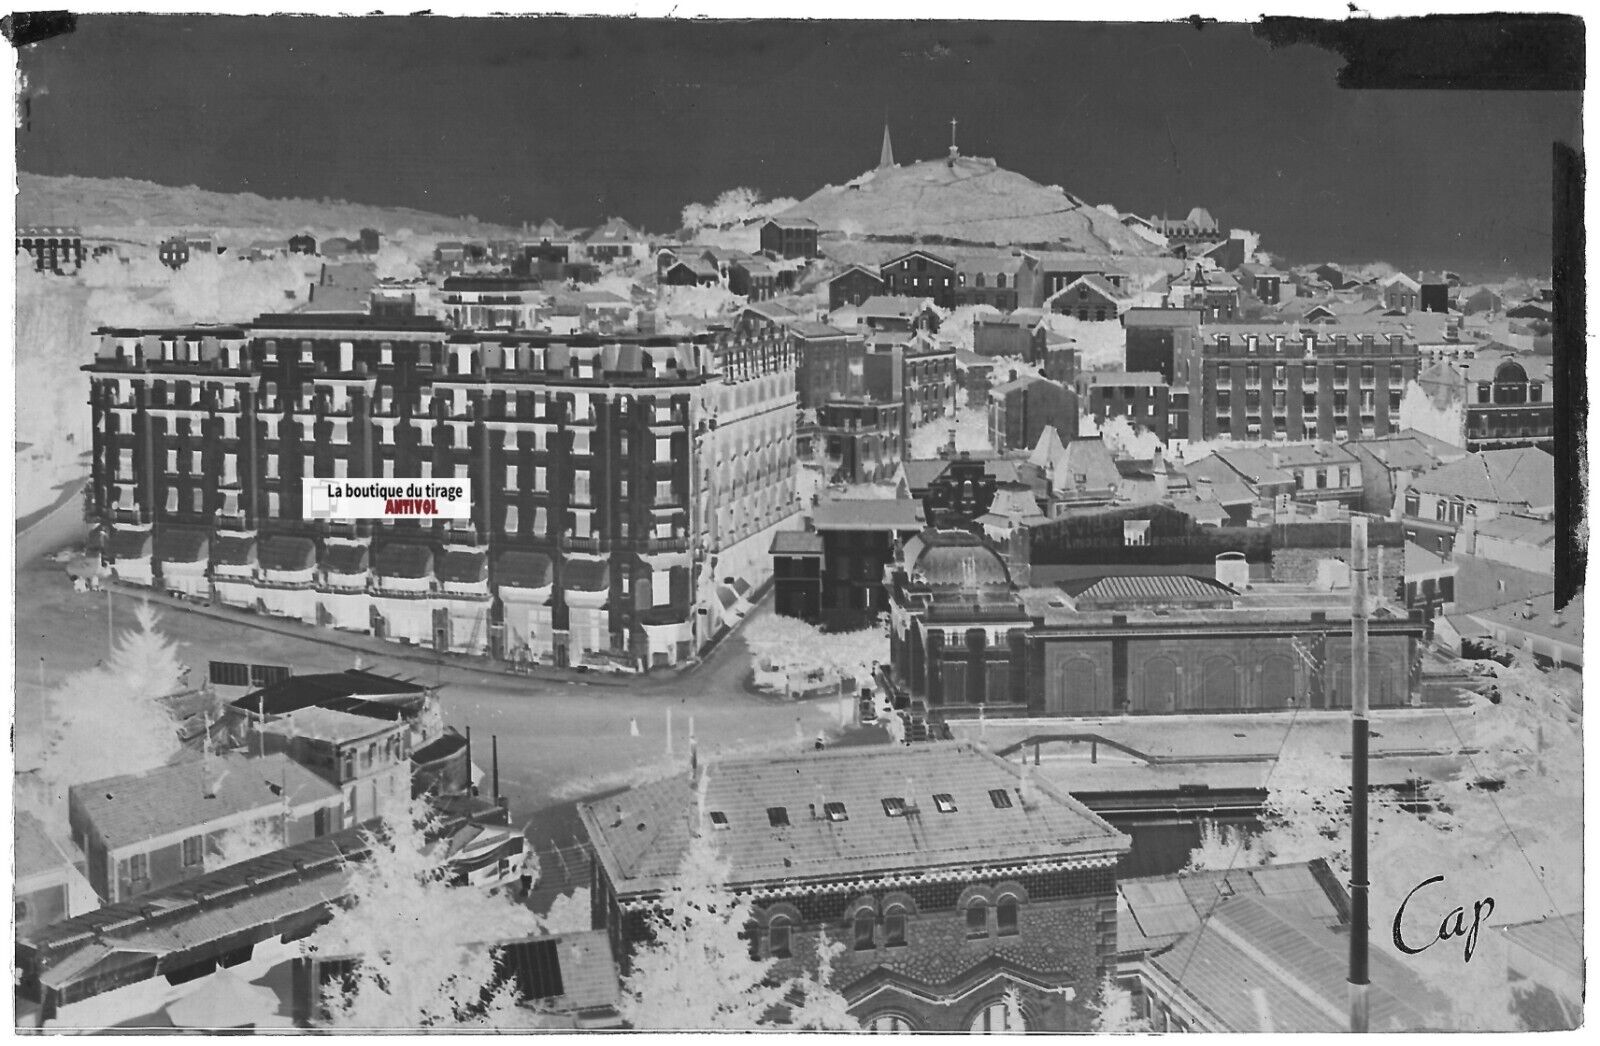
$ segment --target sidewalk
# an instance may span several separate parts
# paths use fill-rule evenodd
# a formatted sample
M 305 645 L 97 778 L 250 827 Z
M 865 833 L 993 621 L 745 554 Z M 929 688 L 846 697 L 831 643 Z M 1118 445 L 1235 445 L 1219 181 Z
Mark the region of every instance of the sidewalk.
M 121 597 L 147 600 L 169 607 L 239 626 L 369 655 L 371 660 L 400 661 L 550 684 L 560 683 L 601 687 L 629 687 L 633 681 L 651 678 L 644 676 L 610 678 L 598 673 L 543 667 L 521 671 L 485 656 L 438 652 L 353 632 L 313 626 L 297 621 L 238 608 L 194 601 L 157 590 L 110 581 L 108 586 Z

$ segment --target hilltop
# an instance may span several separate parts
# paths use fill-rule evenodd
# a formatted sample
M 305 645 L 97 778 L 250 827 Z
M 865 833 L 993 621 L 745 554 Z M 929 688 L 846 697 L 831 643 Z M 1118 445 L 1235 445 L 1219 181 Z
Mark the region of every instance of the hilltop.
M 1051 245 L 1070 252 L 1146 256 L 1158 253 L 1153 246 L 1128 231 L 1117 218 L 1056 187 L 1043 186 L 986 158 L 958 157 L 876 169 L 840 186 L 826 186 L 781 215 L 785 218 L 810 218 L 824 230 L 853 236 L 910 237 L 1005 245 Z
M 195 229 L 216 233 L 226 243 L 234 231 L 242 241 L 310 231 L 315 235 L 355 235 L 363 227 L 375 228 L 389 237 L 404 229 L 419 237 L 462 237 L 485 238 L 515 234 L 511 228 L 405 208 L 387 208 L 330 200 L 270 199 L 251 193 L 221 193 L 191 187 L 179 188 L 133 179 L 107 179 L 72 176 L 48 176 L 18 172 L 18 225 L 55 224 L 76 226 L 88 235 L 146 243 L 157 242 L 175 230 Z

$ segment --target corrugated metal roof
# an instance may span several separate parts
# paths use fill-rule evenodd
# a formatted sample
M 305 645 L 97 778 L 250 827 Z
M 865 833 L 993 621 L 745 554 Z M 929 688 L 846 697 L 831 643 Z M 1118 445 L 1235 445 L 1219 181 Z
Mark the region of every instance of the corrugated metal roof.
M 1098 603 L 1185 601 L 1204 600 L 1230 604 L 1234 594 L 1230 588 L 1214 580 L 1190 575 L 1118 575 L 1092 579 L 1086 579 L 1065 583 L 1061 587 L 1073 596 L 1080 609 Z

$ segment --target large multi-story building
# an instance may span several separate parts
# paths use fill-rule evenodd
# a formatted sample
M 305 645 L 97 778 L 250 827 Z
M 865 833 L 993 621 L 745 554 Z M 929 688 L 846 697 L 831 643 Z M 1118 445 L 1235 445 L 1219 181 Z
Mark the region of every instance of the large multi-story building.
M 537 325 L 542 282 L 531 277 L 481 276 L 448 276 L 443 282 L 440 304 L 442 313 L 456 328 L 529 330 Z
M 103 331 L 91 375 L 95 454 L 88 500 L 119 578 L 441 649 L 580 664 L 596 659 L 636 665 L 681 662 L 723 626 L 716 587 L 731 577 L 756 586 L 767 578 L 770 534 L 793 518 L 794 350 L 780 331 L 655 337 L 452 332 L 436 319 L 383 320 L 361 315 L 268 315 L 247 326 Z M 300 478 L 471 479 L 472 515 L 467 521 L 331 521 L 305 517 Z
M 1400 334 L 1314 332 L 1275 326 L 1205 328 L 1201 347 L 1199 387 L 1190 381 L 1189 429 L 1191 439 L 1341 440 L 1388 435 L 1399 430 L 1399 409 L 1406 385 L 1418 376 L 1417 344 Z
M 1076 383 L 1078 400 L 1084 412 L 1102 425 L 1111 417 L 1124 417 L 1131 423 L 1148 429 L 1165 443 L 1168 438 L 1169 424 L 1172 417 L 1169 386 L 1160 374 L 1153 372 L 1091 371 L 1078 375 Z
M 965 744 L 819 752 L 718 762 L 578 808 L 595 852 L 592 911 L 625 972 L 649 933 L 649 916 L 675 881 L 695 838 L 709 838 L 728 865 L 729 886 L 755 904 L 749 933 L 751 955 L 775 960 L 778 978 L 815 970 L 819 938 L 844 943 L 832 962 L 832 982 L 864 1029 L 873 1032 L 1088 1031 L 1101 980 L 1114 969 L 1117 953 L 1116 868 L 1131 842 L 1072 796 L 1041 780 L 1038 772 Z
M 1438 360 L 1421 371 L 1417 380 L 1432 410 L 1417 412 L 1416 424 L 1429 435 L 1472 451 L 1551 445 L 1554 434 L 1555 402 L 1550 385 L 1551 368 L 1549 359 L 1528 355 L 1487 352 L 1456 360 Z
M 16 251 L 28 253 L 32 260 L 36 271 L 59 274 L 75 273 L 82 267 L 87 256 L 81 231 L 73 227 L 20 227 L 16 234 Z
M 827 481 L 855 484 L 889 482 L 894 478 L 905 455 L 903 404 L 860 399 L 836 399 L 818 407 L 812 454 L 822 464 Z
M 882 293 L 890 296 L 932 299 L 940 308 L 953 309 L 956 303 L 956 263 L 919 249 L 884 262 L 879 270 L 884 289 Z
M 863 363 L 863 389 L 867 396 L 876 400 L 903 403 L 907 440 L 912 429 L 954 412 L 958 385 L 956 375 L 954 346 L 936 341 L 923 333 L 888 332 L 867 338 Z
M 1348 592 L 1304 584 L 1251 582 L 1244 552 L 1218 555 L 1213 576 L 1190 574 L 1089 576 L 1047 587 L 1019 587 L 1006 557 L 970 532 L 931 530 L 906 543 L 890 587 L 892 636 L 889 686 L 905 699 L 925 701 L 934 718 L 989 714 L 1068 716 L 1268 711 L 1293 707 L 1348 708 L 1351 628 Z M 1420 619 L 1382 607 L 1369 624 L 1374 708 L 1415 704 L 1417 651 L 1424 627 Z M 1145 539 L 1149 524 L 1125 522 L 1125 542 L 1136 547 Z

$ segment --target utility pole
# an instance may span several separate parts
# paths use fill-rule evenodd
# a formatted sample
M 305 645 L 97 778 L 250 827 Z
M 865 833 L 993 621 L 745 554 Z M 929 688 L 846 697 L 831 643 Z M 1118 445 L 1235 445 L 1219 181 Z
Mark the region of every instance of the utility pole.
M 1349 1004 L 1351 1033 L 1368 1032 L 1368 904 L 1369 898 L 1367 836 L 1368 778 L 1368 707 L 1370 664 L 1368 649 L 1367 519 L 1362 516 L 1351 516 L 1352 635 L 1352 663 L 1351 682 L 1352 770 L 1351 885 L 1352 917 L 1349 962 Z

